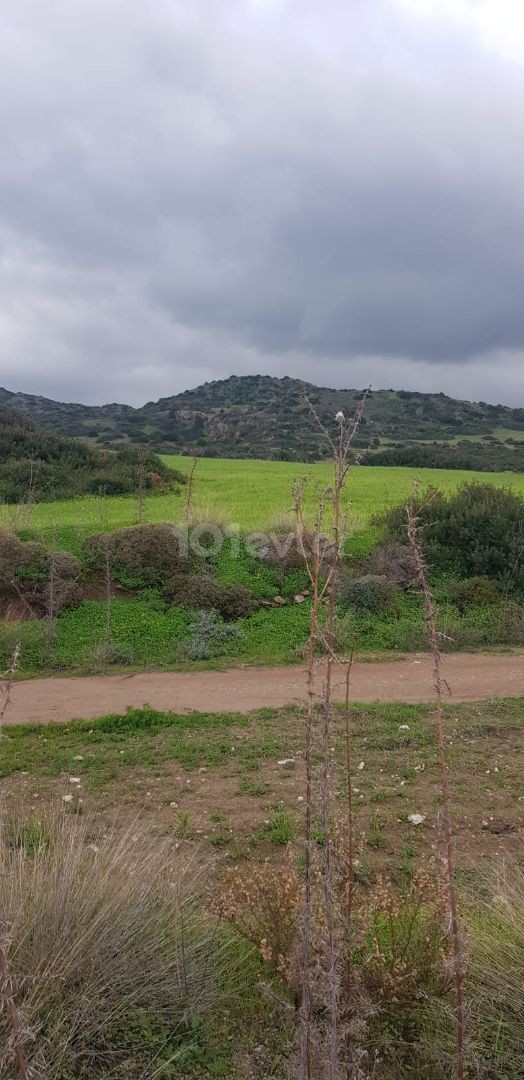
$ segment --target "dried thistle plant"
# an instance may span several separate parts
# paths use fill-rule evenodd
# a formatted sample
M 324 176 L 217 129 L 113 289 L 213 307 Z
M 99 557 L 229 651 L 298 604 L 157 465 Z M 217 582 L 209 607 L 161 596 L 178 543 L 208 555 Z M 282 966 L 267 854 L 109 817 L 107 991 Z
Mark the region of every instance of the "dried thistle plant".
M 433 660 L 433 680 L 435 700 L 434 717 L 438 748 L 440 781 L 442 797 L 441 828 L 452 951 L 452 959 L 455 1005 L 454 1010 L 456 1049 L 454 1068 L 456 1080 L 463 1080 L 465 1073 L 465 1018 L 463 996 L 464 960 L 460 929 L 457 897 L 454 880 L 454 856 L 451 817 L 451 804 L 448 779 L 443 712 L 443 695 L 449 688 L 443 674 L 437 621 L 438 615 L 434 602 L 420 537 L 421 528 L 420 510 L 418 506 L 419 482 L 417 479 L 411 499 L 406 506 L 408 541 L 413 552 L 419 587 L 425 607 L 427 638 Z
M 352 450 L 365 406 L 365 394 L 354 416 L 347 420 L 341 411 L 335 417 L 336 433 L 333 438 L 309 401 L 309 407 L 332 452 L 333 482 L 320 494 L 315 524 L 314 545 L 303 544 L 305 529 L 302 507 L 304 483 L 294 485 L 294 500 L 296 529 L 312 589 L 310 629 L 307 651 L 307 701 L 305 731 L 305 896 L 302 923 L 299 1075 L 302 1080 L 311 1080 L 320 1060 L 315 1048 L 323 1042 L 321 1054 L 329 1080 L 336 1080 L 341 1074 L 342 1058 L 347 1066 L 349 1049 L 346 1035 L 350 1028 L 349 988 L 351 984 L 351 926 L 353 891 L 353 818 L 352 811 L 349 689 L 353 650 L 348 663 L 337 655 L 335 629 L 336 601 L 347 523 L 342 511 L 342 496 L 350 468 L 360 460 Z M 335 790 L 331 747 L 334 721 L 333 698 L 335 670 L 345 667 L 346 701 L 344 717 L 346 782 L 348 792 L 347 847 L 343 868 L 334 856 L 332 830 L 335 807 Z M 316 650 L 320 646 L 327 659 L 322 690 L 317 690 Z M 314 1030 L 320 986 L 323 997 L 322 1006 L 327 1018 L 322 1034 Z M 322 845 L 313 845 L 313 821 L 317 804 Z M 322 898 L 322 915 L 318 919 L 315 892 L 318 883 Z M 344 880 L 345 904 L 341 915 L 340 896 L 341 875 Z M 315 851 L 319 851 L 320 873 L 317 880 L 314 864 Z M 318 950 L 313 937 L 320 929 L 323 947 Z M 313 768 L 314 756 L 321 758 L 319 772 Z M 321 958 L 321 973 L 317 970 L 319 954 Z

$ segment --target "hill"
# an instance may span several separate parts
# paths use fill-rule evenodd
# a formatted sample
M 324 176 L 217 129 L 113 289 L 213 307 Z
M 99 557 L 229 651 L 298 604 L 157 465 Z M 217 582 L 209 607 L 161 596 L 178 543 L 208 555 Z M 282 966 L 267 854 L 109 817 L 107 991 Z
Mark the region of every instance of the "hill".
M 38 424 L 68 436 L 81 437 L 104 447 L 119 447 L 126 443 L 146 445 L 157 451 L 223 457 L 245 457 L 308 461 L 320 460 L 329 453 L 305 400 L 307 396 L 323 423 L 331 423 L 337 410 L 352 414 L 362 396 L 362 391 L 321 388 L 300 380 L 256 375 L 233 376 L 136 408 L 119 404 L 92 406 L 59 403 L 42 397 L 0 390 L 0 404 L 29 414 Z M 366 463 L 524 471 L 524 409 L 456 400 L 441 393 L 430 394 L 407 391 L 379 390 L 370 392 L 359 436 L 359 447 L 367 450 Z
M 138 490 L 169 490 L 174 481 L 186 479 L 167 466 L 149 450 L 140 452 L 132 447 L 126 447 L 114 453 L 109 453 L 93 448 L 81 441 L 38 428 L 30 418 L 15 410 L 0 406 L 0 501 L 10 503 L 68 498 L 83 494 L 95 494 L 102 490 L 110 494 L 129 494 Z

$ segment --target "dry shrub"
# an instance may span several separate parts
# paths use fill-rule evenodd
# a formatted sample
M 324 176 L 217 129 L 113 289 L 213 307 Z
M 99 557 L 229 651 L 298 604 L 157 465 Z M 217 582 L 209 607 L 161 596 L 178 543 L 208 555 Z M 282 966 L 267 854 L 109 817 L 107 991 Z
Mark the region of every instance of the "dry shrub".
M 420 867 L 406 892 L 399 892 L 388 878 L 382 877 L 367 897 L 365 906 L 361 912 L 363 938 L 362 957 L 367 991 L 374 1005 L 402 1007 L 422 1001 L 430 995 L 439 997 L 446 993 L 450 985 L 448 966 L 449 945 L 446 932 L 446 899 L 443 885 L 428 867 Z
M 446 924 L 447 910 L 445 890 L 433 863 L 422 865 L 407 889 L 400 890 L 386 877 L 380 878 L 371 890 L 356 889 L 353 926 L 347 922 L 347 836 L 340 823 L 336 823 L 332 850 L 336 888 L 334 899 L 337 916 L 337 948 L 341 964 L 338 999 L 341 1022 L 341 1060 L 351 1076 L 448 1076 L 452 1033 L 450 1013 L 452 981 Z M 298 1009 L 301 999 L 299 942 L 305 879 L 293 866 L 271 866 L 267 863 L 246 872 L 230 871 L 215 909 L 256 948 L 261 957 L 287 985 L 293 994 Z M 313 906 L 311 969 L 316 991 L 314 1015 L 315 1027 L 312 1076 L 325 1075 L 325 1031 L 329 973 L 325 964 L 326 918 L 317 896 Z M 442 1043 L 429 1047 L 427 1033 L 437 1015 Z M 432 1073 L 423 1072 L 431 1057 Z
M 149 585 L 163 584 L 165 580 L 176 573 L 184 573 L 190 569 L 190 561 L 187 551 L 187 537 L 184 531 L 167 524 L 155 524 L 123 528 L 113 533 L 94 534 L 87 540 L 87 552 L 96 567 L 103 568 L 104 562 L 109 552 L 114 577 L 126 584 Z
M 221 917 L 227 921 L 248 941 L 255 946 L 264 962 L 273 968 L 288 985 L 296 990 L 298 983 L 298 976 L 296 952 L 299 911 L 302 895 L 302 884 L 294 868 L 288 865 L 276 867 L 266 863 L 242 874 L 233 869 L 227 876 L 217 907 Z
M 246 587 L 238 585 L 221 586 L 211 575 L 188 574 L 174 576 L 167 584 L 166 591 L 169 600 L 174 604 L 178 604 L 197 610 L 217 610 L 225 620 L 235 620 L 252 614 L 255 609 L 256 605 L 252 595 Z
M 414 587 L 417 582 L 417 571 L 413 553 L 409 545 L 398 543 L 392 543 L 376 549 L 372 553 L 367 561 L 366 569 L 369 574 L 385 577 L 389 582 L 405 591 Z
M 219 610 L 222 589 L 216 580 L 209 575 L 203 574 L 180 574 L 171 578 L 166 585 L 166 596 L 172 603 L 198 610 Z
M 266 535 L 260 549 L 260 557 L 263 562 L 276 568 L 282 575 L 292 570 L 303 569 L 305 565 L 305 560 L 313 560 L 317 551 L 319 556 L 320 572 L 322 576 L 326 575 L 335 558 L 336 547 L 332 538 L 303 528 L 299 530 L 295 529 L 280 533 L 276 532 Z
M 20 1014 L 24 1048 L 35 1078 L 84 1078 L 133 1075 L 130 1063 L 136 1054 L 142 1062 L 148 1032 L 157 1036 L 157 1049 L 166 1040 L 179 1037 L 190 1022 L 201 1018 L 215 1003 L 230 949 L 219 940 L 215 921 L 203 917 L 194 870 L 172 863 L 168 846 L 137 826 L 119 834 L 102 835 L 93 820 L 64 813 L 27 828 L 4 826 L 0 838 L 0 920 L 6 940 L 8 966 L 13 979 L 15 1000 Z M 14 1077 L 4 1017 L 0 1017 L 0 1077 Z M 140 1076 L 152 1076 L 147 1067 Z
M 30 609 L 40 614 L 47 606 L 51 573 L 53 578 L 53 607 L 55 615 L 80 599 L 79 579 L 80 575 L 80 565 L 75 556 L 65 552 L 49 550 L 42 543 L 21 541 L 16 535 L 5 530 L 0 530 L 0 590 L 8 597 L 21 597 Z

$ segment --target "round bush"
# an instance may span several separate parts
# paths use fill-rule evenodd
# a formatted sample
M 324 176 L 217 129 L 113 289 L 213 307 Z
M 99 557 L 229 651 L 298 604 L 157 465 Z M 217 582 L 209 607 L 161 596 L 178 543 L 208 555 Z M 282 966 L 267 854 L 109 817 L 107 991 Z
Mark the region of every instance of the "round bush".
M 108 553 L 111 560 L 111 570 L 116 580 L 129 587 L 151 586 L 164 583 L 169 577 L 190 570 L 190 565 L 185 534 L 173 526 L 166 524 L 144 525 L 121 529 L 113 533 L 94 534 L 87 541 L 86 550 L 93 566 L 97 568 L 102 568 Z
M 342 581 L 340 591 L 340 599 L 347 607 L 356 611 L 365 611 L 375 613 L 379 613 L 391 607 L 395 600 L 397 592 L 396 587 L 384 576 L 368 574 L 358 578 L 352 578 L 348 577 Z
M 218 609 L 225 620 L 234 620 L 252 615 L 256 608 L 256 604 L 250 591 L 245 587 L 241 585 L 231 585 L 221 589 L 221 596 L 219 600 Z
M 462 612 L 473 606 L 487 606 L 497 604 L 501 598 L 501 591 L 499 583 L 483 576 L 477 576 L 461 581 L 451 581 L 448 586 L 448 599 Z
M 218 583 L 210 575 L 188 574 L 182 574 L 171 579 L 167 584 L 166 593 L 171 603 L 198 610 L 209 610 L 214 609 L 219 610 L 222 597 L 224 591 Z

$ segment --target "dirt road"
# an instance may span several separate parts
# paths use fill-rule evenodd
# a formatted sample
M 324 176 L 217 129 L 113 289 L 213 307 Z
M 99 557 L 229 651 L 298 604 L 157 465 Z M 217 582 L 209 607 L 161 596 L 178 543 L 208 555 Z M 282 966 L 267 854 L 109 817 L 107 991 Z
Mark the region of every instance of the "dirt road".
M 12 687 L 11 701 L 5 717 L 5 724 L 66 722 L 74 718 L 92 719 L 97 716 L 124 711 L 127 706 L 140 707 L 146 703 L 160 710 L 216 712 L 244 712 L 262 707 L 276 707 L 305 701 L 305 675 L 303 666 L 273 668 L 239 668 L 217 671 L 182 673 L 142 673 L 131 676 L 95 676 L 72 678 L 49 678 L 19 682 Z M 524 695 L 524 653 L 519 655 L 451 655 L 444 659 L 444 671 L 455 700 L 478 700 L 487 698 Z M 430 700 L 432 696 L 431 660 L 427 655 L 421 654 L 397 661 L 372 663 L 355 662 L 352 673 L 351 696 L 354 701 L 384 701 L 414 703 Z M 334 694 L 339 700 L 344 697 L 342 679 Z

